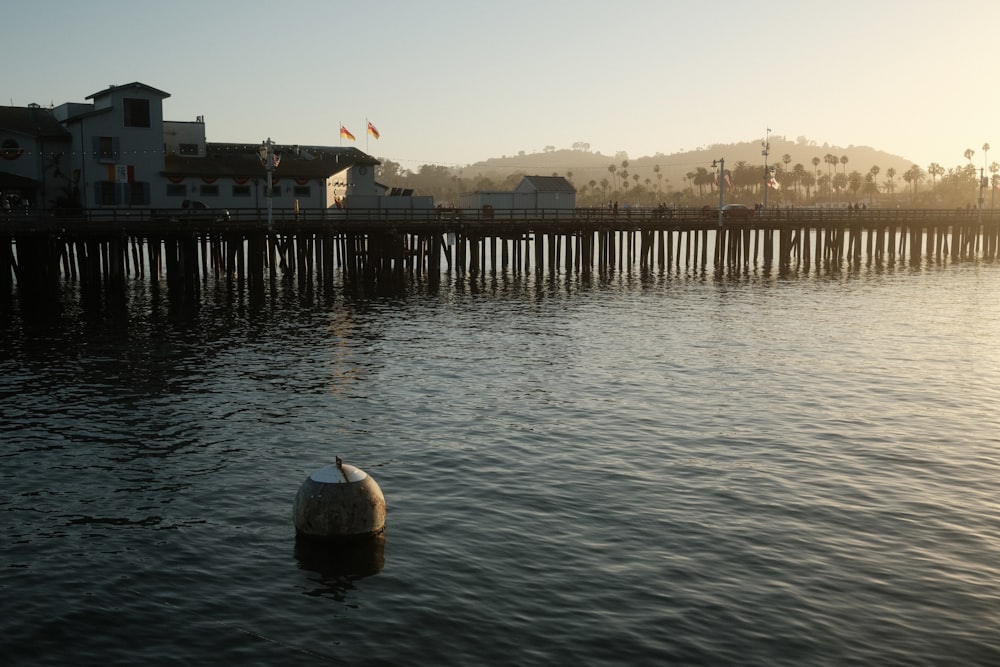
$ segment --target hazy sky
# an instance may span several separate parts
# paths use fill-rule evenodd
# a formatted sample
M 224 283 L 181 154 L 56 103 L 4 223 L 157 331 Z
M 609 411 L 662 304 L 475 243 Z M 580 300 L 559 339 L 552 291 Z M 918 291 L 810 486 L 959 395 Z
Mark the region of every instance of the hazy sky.
M 163 107 L 168 121 L 205 117 L 209 141 L 338 145 L 341 121 L 357 138 L 354 146 L 414 170 L 423 164 L 453 165 L 584 142 L 607 156 L 625 150 L 631 159 L 716 144 L 763 139 L 766 128 L 793 141 L 800 136 L 833 146 L 865 145 L 902 155 L 924 168 L 934 160 L 948 168 L 965 162 L 963 151 L 974 148 L 979 166 L 984 142 L 992 142 L 1000 161 L 1000 99 L 992 40 L 1000 26 L 1000 3 L 968 0 L 751 1 L 585 0 L 331 1 L 181 0 L 159 3 L 131 0 L 4 0 L 1 81 L 4 104 L 79 102 L 110 85 L 139 81 L 170 94 Z M 366 117 L 380 130 L 381 140 L 366 138 Z

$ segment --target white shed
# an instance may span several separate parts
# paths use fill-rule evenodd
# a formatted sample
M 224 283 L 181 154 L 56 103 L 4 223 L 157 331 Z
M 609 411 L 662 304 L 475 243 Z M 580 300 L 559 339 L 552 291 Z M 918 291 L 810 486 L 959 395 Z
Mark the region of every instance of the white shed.
M 514 191 L 479 191 L 464 193 L 460 196 L 460 206 L 464 209 L 489 210 L 496 216 L 503 217 L 527 213 L 558 216 L 563 215 L 572 215 L 575 205 L 576 189 L 563 177 L 525 176 Z

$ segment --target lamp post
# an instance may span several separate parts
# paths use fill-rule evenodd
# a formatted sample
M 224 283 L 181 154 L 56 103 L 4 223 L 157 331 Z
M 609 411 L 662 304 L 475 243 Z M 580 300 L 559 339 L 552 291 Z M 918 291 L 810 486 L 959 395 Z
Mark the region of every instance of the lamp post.
M 725 161 L 723 157 L 718 160 L 713 160 L 712 166 L 714 167 L 718 166 L 719 172 L 718 180 L 719 188 L 719 198 L 718 225 L 721 229 L 723 225 L 723 210 L 724 202 L 725 180 L 725 169 L 724 167 Z
M 770 128 L 767 128 L 765 141 L 762 144 L 763 149 L 761 154 L 764 158 L 764 185 L 763 206 L 765 210 L 767 209 L 768 199 L 768 193 L 770 180 L 769 171 L 767 160 L 769 153 L 769 138 Z
M 272 176 L 276 163 L 274 148 L 274 142 L 269 138 L 263 142 L 259 150 L 259 157 L 266 171 L 265 194 L 267 201 L 267 219 L 269 232 L 273 230 L 272 189 Z
M 987 155 L 990 148 L 989 143 L 984 143 L 983 147 L 984 157 L 984 167 L 981 173 L 980 186 L 980 209 L 982 209 L 985 201 L 983 194 L 983 189 L 987 186 L 988 179 L 985 175 L 987 171 L 988 158 Z
M 987 162 L 987 156 L 990 146 L 988 143 L 984 143 L 982 148 L 984 153 L 984 166 L 980 171 L 980 177 L 978 205 L 978 223 L 982 224 L 982 211 L 984 204 L 984 199 L 983 192 L 986 181 L 985 175 Z

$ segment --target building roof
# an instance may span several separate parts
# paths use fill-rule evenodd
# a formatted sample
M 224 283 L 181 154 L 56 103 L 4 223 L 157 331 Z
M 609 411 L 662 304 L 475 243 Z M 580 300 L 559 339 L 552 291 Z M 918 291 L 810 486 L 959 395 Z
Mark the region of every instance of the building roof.
M 529 190 L 537 192 L 554 192 L 575 194 L 576 190 L 569 182 L 566 178 L 559 176 L 525 176 L 517 188 L 518 191 L 522 191 Z
M 122 91 L 126 89 L 141 90 L 152 93 L 163 98 L 170 97 L 170 94 L 139 82 L 132 82 L 132 83 L 121 85 L 111 85 L 107 88 L 96 93 L 89 95 L 84 99 L 95 99 L 116 92 Z
M 36 106 L 28 107 L 0 107 L 0 131 L 8 131 L 39 138 L 50 138 L 70 140 L 72 135 L 55 118 L 49 110 Z
M 232 176 L 245 177 L 265 174 L 259 154 L 259 146 L 239 144 L 208 143 L 206 157 L 186 156 L 168 154 L 165 159 L 164 174 L 180 176 Z M 277 148 L 275 152 L 280 155 L 279 165 L 273 172 L 276 177 L 327 178 L 354 166 L 380 164 L 376 159 L 355 148 L 311 147 L 289 147 L 283 149 Z

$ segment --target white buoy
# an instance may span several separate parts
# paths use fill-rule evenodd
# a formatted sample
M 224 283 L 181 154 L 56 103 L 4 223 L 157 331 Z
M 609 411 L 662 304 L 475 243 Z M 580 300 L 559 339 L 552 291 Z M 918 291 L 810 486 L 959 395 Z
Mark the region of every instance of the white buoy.
M 359 468 L 344 463 L 337 457 L 335 466 L 327 466 L 311 474 L 300 487 L 296 495 L 293 508 L 293 518 L 297 537 L 323 542 L 352 542 L 379 535 L 384 531 L 386 507 L 382 491 L 373 478 Z

